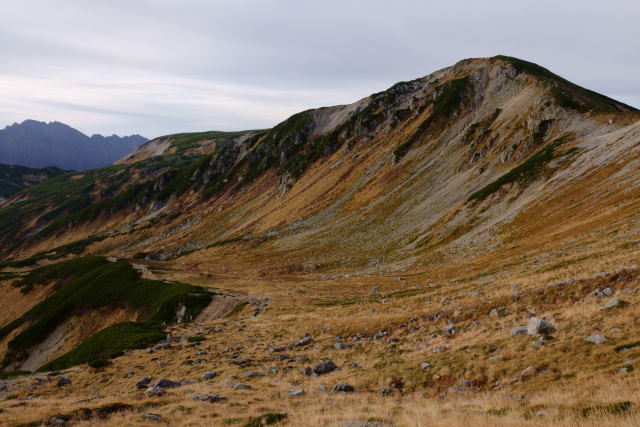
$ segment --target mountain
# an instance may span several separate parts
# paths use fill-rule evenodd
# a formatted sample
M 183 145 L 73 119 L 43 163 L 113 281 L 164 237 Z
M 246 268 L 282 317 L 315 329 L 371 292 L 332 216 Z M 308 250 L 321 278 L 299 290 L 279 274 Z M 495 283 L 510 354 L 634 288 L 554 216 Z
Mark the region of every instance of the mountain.
M 141 406 L 153 401 L 154 411 L 168 422 L 261 424 L 287 418 L 290 425 L 342 425 L 353 420 L 414 425 L 417 418 L 439 426 L 444 413 L 447 425 L 513 425 L 542 419 L 541 425 L 640 422 L 634 403 L 639 389 L 632 374 L 639 353 L 640 249 L 640 113 L 635 108 L 576 85 L 538 65 L 512 57 L 466 59 L 422 78 L 400 83 L 354 103 L 301 111 L 271 129 L 230 132 L 181 133 L 153 139 L 111 166 L 60 175 L 26 189 L 0 205 L 0 289 L 8 308 L 0 313 L 0 348 L 4 369 L 63 369 L 83 365 L 69 374 L 72 384 L 66 388 L 46 381 L 34 389 L 32 377 L 15 370 L 7 387 L 17 400 L 34 394 L 40 406 L 37 415 L 6 408 L 8 419 L 17 424 L 46 423 L 60 412 L 55 396 L 69 396 L 68 420 L 108 419 L 115 424 L 139 422 Z M 140 392 L 160 379 L 193 379 L 193 395 L 160 386 Z M 118 410 L 99 400 L 85 405 L 99 383 L 101 393 L 117 397 Z M 216 402 L 216 421 L 201 400 Z
M 64 170 L 54 167 L 43 168 L 39 169 L 20 166 L 8 165 L 0 164 L 0 199 L 7 198 L 30 186 L 40 183 L 48 179 L 61 174 Z
M 116 161 L 147 141 L 147 139 L 139 135 L 121 137 L 114 135 L 106 137 L 98 134 L 89 137 L 65 124 L 58 122 L 47 123 L 31 120 L 26 120 L 19 124 L 15 123 L 0 130 L 0 163 L 40 168 L 53 166 L 69 170 L 81 170 L 101 167 Z

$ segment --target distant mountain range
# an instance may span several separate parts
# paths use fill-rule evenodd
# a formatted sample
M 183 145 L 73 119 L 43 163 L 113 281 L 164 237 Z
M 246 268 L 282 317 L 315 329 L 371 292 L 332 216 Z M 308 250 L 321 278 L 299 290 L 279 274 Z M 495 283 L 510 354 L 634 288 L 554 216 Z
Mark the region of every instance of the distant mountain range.
M 67 125 L 59 122 L 41 122 L 33 120 L 26 120 L 19 124 L 15 123 L 0 130 L 0 163 L 38 168 L 53 166 L 69 170 L 81 170 L 101 167 L 111 163 L 123 157 L 148 140 L 140 135 L 136 135 L 120 137 L 115 135 L 105 137 L 96 133 L 90 137 Z

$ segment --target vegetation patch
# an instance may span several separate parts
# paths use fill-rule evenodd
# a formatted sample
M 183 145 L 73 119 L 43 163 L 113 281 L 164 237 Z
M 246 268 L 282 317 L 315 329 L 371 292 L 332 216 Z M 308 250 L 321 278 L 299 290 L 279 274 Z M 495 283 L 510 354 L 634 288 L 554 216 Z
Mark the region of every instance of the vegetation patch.
M 483 200 L 490 195 L 498 191 L 503 186 L 510 183 L 515 182 L 527 183 L 532 181 L 537 178 L 549 161 L 554 158 L 554 151 L 561 142 L 558 140 L 547 145 L 524 162 L 500 177 L 495 181 L 489 184 L 473 194 L 469 197 L 469 201 L 474 199 Z
M 637 342 L 634 342 L 617 346 L 613 349 L 617 352 L 627 350 L 640 346 L 640 341 L 635 341 Z
M 21 281 L 21 286 L 29 286 L 41 282 L 55 282 L 55 292 L 19 318 L 0 329 L 0 337 L 5 336 L 23 323 L 30 322 L 30 326 L 24 330 L 10 341 L 3 365 L 26 359 L 30 348 L 44 340 L 58 326 L 72 315 L 102 308 L 123 308 L 136 310 L 143 323 L 133 325 L 128 323 L 117 325 L 120 329 L 100 331 L 112 340 L 120 336 L 112 348 L 101 344 L 105 339 L 101 336 L 89 338 L 89 342 L 80 353 L 82 357 L 63 355 L 63 360 L 88 362 L 114 353 L 131 345 L 135 346 L 149 343 L 150 337 L 162 339 L 160 324 L 173 321 L 179 308 L 186 307 L 185 319 L 193 318 L 211 302 L 212 295 L 202 288 L 180 283 L 171 283 L 140 278 L 140 273 L 124 260 L 111 263 L 101 257 L 85 257 L 56 264 L 38 269 Z M 84 355 L 92 352 L 85 349 L 99 349 L 90 357 Z
M 256 417 L 252 417 L 242 426 L 247 427 L 258 427 L 275 424 L 285 420 L 289 415 L 285 413 L 267 413 Z
M 595 406 L 586 407 L 582 409 L 582 414 L 585 418 L 591 415 L 602 414 L 620 414 L 625 412 L 629 410 L 633 405 L 633 403 L 629 401 L 625 401 L 621 402 L 618 402 L 605 405 Z

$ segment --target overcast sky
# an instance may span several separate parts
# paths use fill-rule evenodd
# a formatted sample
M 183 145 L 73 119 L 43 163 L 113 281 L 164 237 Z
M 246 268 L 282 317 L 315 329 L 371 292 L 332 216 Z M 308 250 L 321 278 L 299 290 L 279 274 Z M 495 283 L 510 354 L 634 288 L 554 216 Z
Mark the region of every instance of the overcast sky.
M 270 127 L 294 113 L 307 108 L 353 102 L 400 81 L 419 77 L 468 57 L 481 57 L 505 54 L 533 61 L 579 84 L 640 108 L 640 0 L 448 0 L 444 1 L 410 0 L 227 0 L 0 0 L 0 127 L 29 118 L 44 121 L 62 121 L 86 133 L 141 134 L 149 138 L 175 132 L 211 130 L 234 130 Z

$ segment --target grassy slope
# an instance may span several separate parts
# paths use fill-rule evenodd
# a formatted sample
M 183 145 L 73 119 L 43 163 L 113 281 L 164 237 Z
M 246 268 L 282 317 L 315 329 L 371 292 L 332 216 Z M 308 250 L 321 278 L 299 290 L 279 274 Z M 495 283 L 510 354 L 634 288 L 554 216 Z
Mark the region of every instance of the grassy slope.
M 40 179 L 46 180 L 66 172 L 56 167 L 38 168 L 32 168 L 21 166 L 0 164 L 0 197 L 6 198 L 14 195 L 28 187 L 37 184 Z
M 41 342 L 59 325 L 72 315 L 102 308 L 128 307 L 139 313 L 139 319 L 150 322 L 146 326 L 140 325 L 122 330 L 137 336 L 141 330 L 146 337 L 149 327 L 157 332 L 161 331 L 160 323 L 172 321 L 179 306 L 183 305 L 187 306 L 186 319 L 195 315 L 211 301 L 211 295 L 194 286 L 178 283 L 169 283 L 141 278 L 139 273 L 125 261 L 110 262 L 100 257 L 86 257 L 63 262 L 35 270 L 14 285 L 27 289 L 37 284 L 53 282 L 56 290 L 54 294 L 35 306 L 21 317 L 0 329 L 0 337 L 4 337 L 14 329 L 27 322 L 32 323 L 9 342 L 4 364 L 22 360 L 28 355 L 29 349 Z M 86 350 L 102 340 L 97 338 L 84 346 L 83 350 L 65 359 L 76 362 L 90 356 L 95 358 L 104 354 L 103 345 L 96 346 L 94 352 Z M 107 335 L 119 338 L 107 348 L 109 354 L 120 351 L 130 343 L 139 341 L 128 335 Z M 160 334 L 151 334 L 155 338 Z

